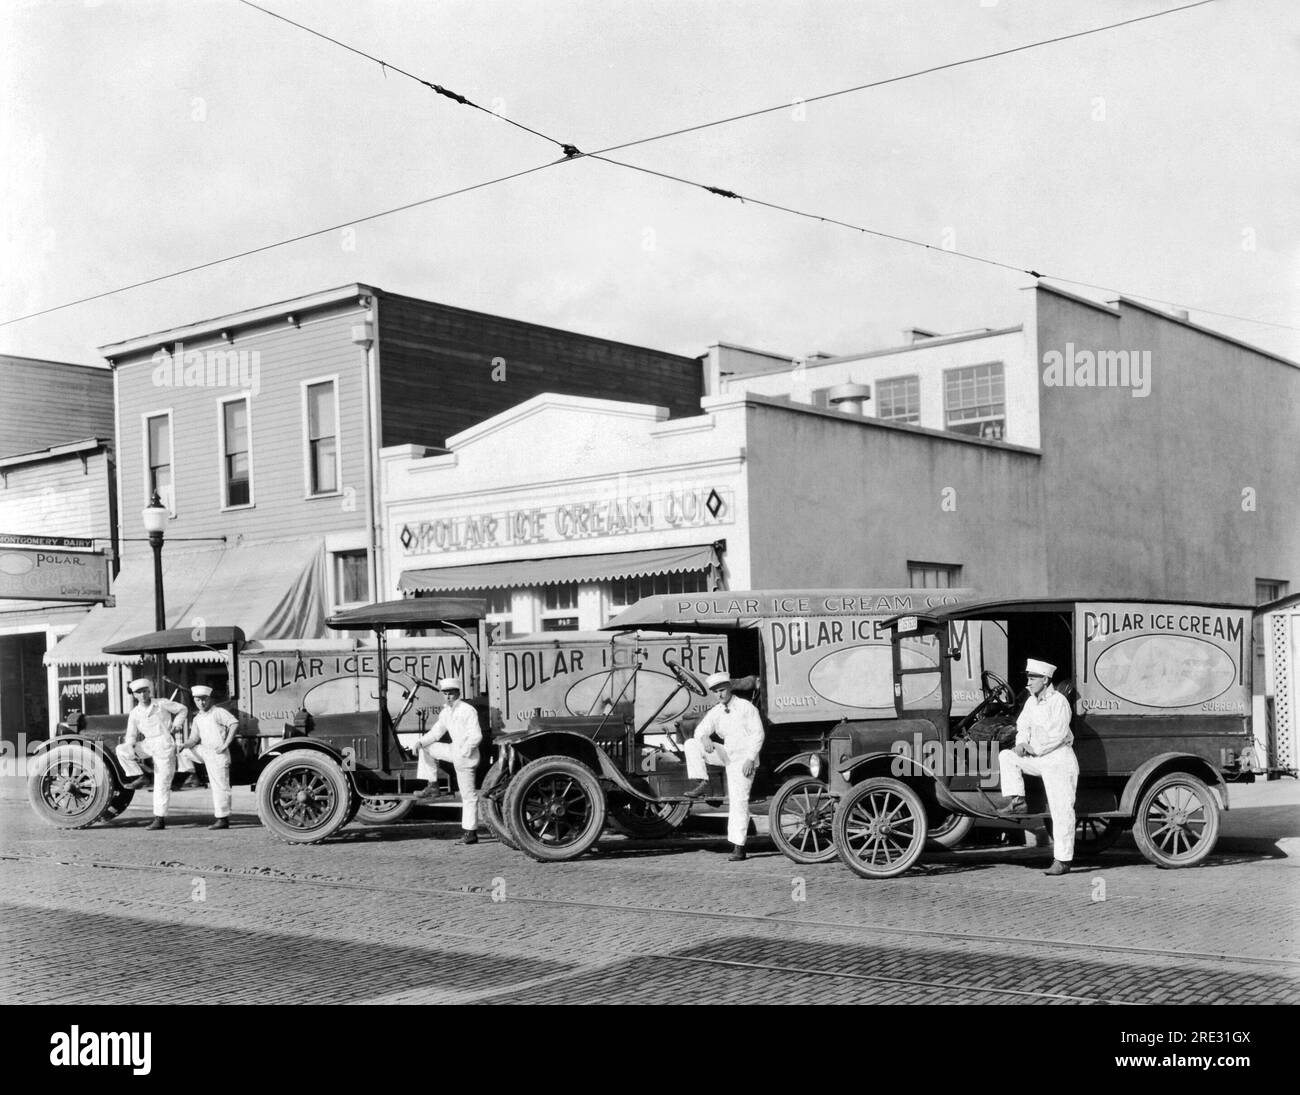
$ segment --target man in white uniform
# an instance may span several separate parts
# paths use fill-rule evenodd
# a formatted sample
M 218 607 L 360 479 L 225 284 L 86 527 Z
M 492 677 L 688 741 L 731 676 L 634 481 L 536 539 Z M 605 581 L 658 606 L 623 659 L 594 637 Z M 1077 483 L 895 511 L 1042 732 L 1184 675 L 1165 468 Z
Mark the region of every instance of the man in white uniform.
M 191 721 L 191 731 L 182 748 L 186 751 L 196 748 L 198 757 L 205 766 L 213 800 L 214 822 L 209 828 L 215 830 L 228 829 L 231 809 L 230 748 L 238 731 L 238 720 L 225 709 L 213 705 L 211 687 L 196 684 L 191 690 L 199 710 Z
M 1001 792 L 1011 800 L 1001 813 L 1012 816 L 1025 814 L 1027 810 L 1024 798 L 1023 773 L 1040 776 L 1043 781 L 1053 826 L 1054 862 L 1046 874 L 1054 876 L 1068 874 L 1073 857 L 1075 826 L 1075 801 L 1079 770 L 1077 759 L 1072 749 L 1073 735 L 1070 729 L 1071 712 L 1067 699 L 1055 690 L 1051 681 L 1057 667 L 1044 661 L 1029 659 L 1026 664 L 1027 684 L 1031 694 L 1018 718 L 1014 750 L 1002 750 L 999 755 Z
M 169 700 L 152 698 L 152 681 L 142 677 L 130 683 L 129 690 L 136 696 L 137 704 L 130 713 L 124 740 L 115 750 L 128 781 L 127 787 L 139 787 L 143 782 L 143 772 L 137 758 L 152 757 L 154 768 L 153 805 L 154 820 L 148 828 L 155 831 L 164 829 L 172 782 L 177 766 L 177 754 L 173 731 L 184 733 L 188 714 L 187 707 Z
M 438 760 L 447 761 L 453 765 L 462 802 L 462 844 L 477 844 L 477 805 L 476 770 L 480 757 L 479 750 L 482 734 L 476 709 L 461 698 L 459 681 L 454 678 L 443 678 L 437 684 L 446 702 L 434 726 L 419 739 L 417 777 L 429 781 L 429 786 L 414 795 L 418 800 L 432 797 L 437 791 Z M 449 744 L 440 740 L 449 735 Z
M 693 737 L 684 743 L 688 776 L 698 782 L 685 793 L 691 798 L 701 798 L 709 788 L 706 765 L 725 766 L 729 806 L 728 838 L 733 847 L 730 862 L 746 859 L 745 845 L 749 826 L 749 797 L 760 751 L 764 740 L 764 731 L 759 713 L 752 703 L 733 694 L 731 679 L 727 673 L 715 673 L 708 677 L 706 685 L 720 700 L 701 720 Z

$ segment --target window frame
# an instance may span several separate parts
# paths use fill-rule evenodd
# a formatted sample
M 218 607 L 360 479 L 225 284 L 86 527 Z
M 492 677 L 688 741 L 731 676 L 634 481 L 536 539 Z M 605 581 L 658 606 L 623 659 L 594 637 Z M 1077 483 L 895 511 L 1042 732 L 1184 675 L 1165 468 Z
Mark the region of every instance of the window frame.
M 304 500 L 341 497 L 344 493 L 342 479 L 343 451 L 341 429 L 339 373 L 301 380 L 301 416 Z M 333 387 L 334 401 L 335 474 L 336 486 L 333 490 L 312 493 L 312 440 L 310 436 L 309 397 L 310 388 L 330 383 Z
M 363 547 L 333 549 L 329 551 L 330 561 L 330 586 L 331 600 L 335 610 L 368 604 L 374 599 L 370 586 L 369 552 Z M 360 558 L 363 564 L 365 588 L 361 600 L 344 600 L 342 596 L 344 592 L 341 571 L 341 560 L 343 556 Z
M 944 369 L 942 373 L 943 397 L 943 427 L 945 431 L 985 441 L 994 440 L 1006 440 L 1008 427 L 1005 362 L 999 360 L 973 363 Z M 950 416 L 953 409 L 950 404 L 949 393 L 949 378 L 956 374 L 983 369 L 999 369 L 1002 388 L 1001 405 L 1001 438 L 987 438 L 978 433 L 973 434 L 964 430 L 954 429 Z M 985 419 L 975 418 L 966 421 L 975 423 L 994 422 L 992 418 Z M 977 408 L 985 404 L 975 403 L 972 407 Z M 973 381 L 978 384 L 979 378 L 974 376 Z M 955 409 L 961 410 L 970 408 L 959 407 Z
M 896 376 L 882 378 L 875 382 L 877 416 L 879 420 L 908 425 L 921 425 L 921 407 L 919 374 L 905 374 Z M 887 416 L 881 412 L 883 404 L 882 388 L 887 385 L 891 385 L 899 382 L 909 382 L 915 386 L 916 402 L 916 408 L 914 414 L 910 412 L 905 416 Z M 909 421 L 913 416 L 915 421 Z
M 219 470 L 220 512 L 255 509 L 253 420 L 250 393 L 246 392 L 220 398 L 217 403 L 218 428 L 217 433 L 218 440 L 217 451 Z M 248 502 L 235 504 L 229 502 L 229 482 L 227 472 L 228 455 L 226 451 L 226 406 L 237 401 L 245 402 L 248 469 Z
M 153 494 L 152 479 L 153 466 L 151 462 L 151 436 L 149 426 L 151 420 L 165 417 L 168 423 L 169 467 L 171 474 L 171 498 L 164 501 L 170 517 L 174 518 L 177 513 L 177 494 L 176 451 L 174 431 L 174 415 L 172 406 L 162 410 L 146 411 L 141 413 L 144 507 L 149 505 Z
M 912 560 L 908 559 L 906 564 L 908 575 L 908 589 L 945 589 L 960 588 L 962 575 L 963 565 L 931 561 Z M 934 572 L 937 577 L 939 571 L 943 571 L 947 581 L 947 585 L 915 585 L 912 580 L 914 571 Z

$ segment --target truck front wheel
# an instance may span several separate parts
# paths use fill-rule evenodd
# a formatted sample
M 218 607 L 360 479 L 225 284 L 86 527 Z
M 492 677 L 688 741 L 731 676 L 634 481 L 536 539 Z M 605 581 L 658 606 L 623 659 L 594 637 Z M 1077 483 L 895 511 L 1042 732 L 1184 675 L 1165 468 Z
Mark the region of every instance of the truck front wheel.
M 279 756 L 270 761 L 259 777 L 257 785 L 257 808 L 261 823 L 279 839 L 291 843 L 319 843 L 341 829 L 350 819 L 354 803 L 353 792 L 347 775 L 332 757 L 315 751 L 300 749 Z
M 596 842 L 605 824 L 606 808 L 604 793 L 594 773 L 585 764 L 567 757 L 549 756 L 532 761 L 512 777 L 505 796 L 503 813 L 515 846 L 533 859 L 544 862 L 563 861 L 579 857 Z

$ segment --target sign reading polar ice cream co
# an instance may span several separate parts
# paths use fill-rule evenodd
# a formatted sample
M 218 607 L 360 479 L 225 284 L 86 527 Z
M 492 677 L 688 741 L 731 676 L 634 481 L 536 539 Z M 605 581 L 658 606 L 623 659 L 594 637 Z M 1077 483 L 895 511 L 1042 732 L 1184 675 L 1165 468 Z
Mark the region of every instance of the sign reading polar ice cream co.
M 78 602 L 109 600 L 107 558 L 104 552 L 64 550 L 57 547 L 11 546 L 7 543 L 0 543 L 0 599 L 44 600 Z M 39 538 L 25 537 L 27 543 Z
M 1251 699 L 1249 674 L 1251 622 L 1248 610 L 1170 604 L 1097 602 L 1076 605 L 1075 639 L 1081 709 L 1100 714 L 1185 713 L 1246 716 L 1249 712 Z

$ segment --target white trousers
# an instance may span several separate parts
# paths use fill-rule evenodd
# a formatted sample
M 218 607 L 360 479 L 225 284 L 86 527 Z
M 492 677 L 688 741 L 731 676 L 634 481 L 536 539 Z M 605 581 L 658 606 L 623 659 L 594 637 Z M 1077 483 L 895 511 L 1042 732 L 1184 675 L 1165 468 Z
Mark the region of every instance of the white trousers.
M 153 811 L 155 817 L 166 817 L 170 798 L 171 784 L 176 771 L 177 759 L 175 744 L 170 736 L 137 739 L 133 746 L 122 743 L 116 747 L 115 752 L 127 777 L 132 778 L 142 775 L 143 771 L 138 762 L 138 758 L 151 758 L 154 764 Z
M 1073 860 L 1075 832 L 1075 802 L 1079 770 L 1077 759 L 1070 746 L 1061 746 L 1044 756 L 1038 757 L 1029 756 L 1019 757 L 1011 750 L 1002 750 L 999 755 L 1001 792 L 1008 796 L 1024 796 L 1023 774 L 1040 776 L 1043 781 L 1053 826 L 1054 859 L 1067 864 Z
M 205 767 L 213 802 L 214 818 L 225 818 L 230 816 L 232 796 L 230 773 L 231 761 L 229 751 L 219 752 L 213 748 L 201 744 L 194 751 Z M 180 754 L 183 761 L 191 750 L 185 750 Z
M 734 845 L 743 846 L 746 841 L 750 821 L 749 800 L 753 779 L 743 774 L 743 762 L 731 760 L 722 744 L 715 743 L 713 751 L 706 753 L 699 741 L 694 738 L 688 738 L 683 747 L 686 758 L 688 776 L 695 780 L 707 778 L 707 765 L 722 766 L 726 771 L 728 806 L 728 840 Z
M 462 814 L 461 825 L 464 832 L 477 830 L 477 814 L 478 792 L 476 786 L 476 774 L 477 762 L 472 762 L 454 752 L 454 746 L 448 742 L 436 742 L 430 745 L 418 746 L 417 778 L 429 781 L 437 780 L 438 773 L 438 761 L 445 761 L 453 765 L 456 775 L 457 789 L 462 801 Z

